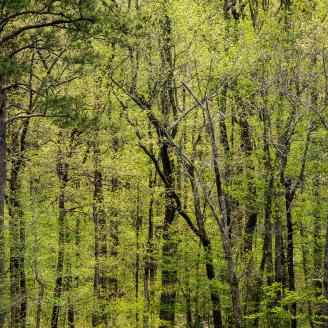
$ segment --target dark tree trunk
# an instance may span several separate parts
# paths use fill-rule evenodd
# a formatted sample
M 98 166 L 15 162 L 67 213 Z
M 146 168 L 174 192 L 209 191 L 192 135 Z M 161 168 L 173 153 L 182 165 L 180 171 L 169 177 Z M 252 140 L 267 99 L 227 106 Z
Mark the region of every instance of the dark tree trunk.
M 294 264 L 294 260 L 293 256 L 294 252 L 293 233 L 293 226 L 292 219 L 291 206 L 293 198 L 290 192 L 290 185 L 286 186 L 285 196 L 287 227 L 287 255 L 288 277 L 288 286 L 291 291 L 295 291 L 295 281 Z M 291 304 L 291 314 L 296 317 L 296 304 L 295 302 Z M 296 328 L 297 322 L 296 318 L 291 319 L 291 328 Z
M 313 179 L 313 191 L 314 189 L 313 196 L 314 200 L 313 217 L 314 232 L 313 239 L 313 254 L 314 252 L 313 260 L 314 274 L 314 278 L 320 277 L 321 273 L 323 258 L 322 246 L 321 239 L 322 222 L 320 216 L 320 212 L 319 189 L 319 183 L 320 179 L 317 175 Z M 319 280 L 315 280 L 315 286 L 318 292 L 317 295 L 318 297 L 321 293 L 322 286 Z
M 275 282 L 280 283 L 282 282 L 282 255 L 283 251 L 282 242 L 282 226 L 281 219 L 279 213 L 276 213 L 275 218 L 275 225 L 274 229 L 275 235 Z
M 5 251 L 4 228 L 4 214 L 5 196 L 6 174 L 6 126 L 5 122 L 6 118 L 5 107 L 5 93 L 1 86 L 1 77 L 0 80 L 0 299 L 5 299 Z M 6 313 L 6 309 L 1 309 L 0 314 L 0 328 L 4 328 L 4 322 Z
M 215 277 L 215 273 L 214 269 L 212 249 L 210 240 L 206 232 L 200 206 L 200 200 L 198 188 L 194 174 L 194 170 L 191 166 L 188 170 L 191 185 L 193 193 L 193 197 L 195 213 L 199 234 L 200 240 L 204 249 L 206 270 L 207 279 L 208 279 L 210 287 L 210 293 L 212 305 L 212 312 L 213 318 L 214 328 L 219 328 L 223 327 L 221 314 L 220 297 L 216 287 L 214 286 L 213 281 Z
M 229 186 L 229 180 L 232 173 L 230 162 L 232 158 L 230 148 L 228 135 L 225 117 L 225 115 L 220 114 L 220 141 L 223 146 L 225 154 L 226 160 L 224 175 L 225 183 Z M 227 101 L 228 85 L 229 84 L 225 83 L 223 88 L 222 93 L 218 102 L 219 108 L 222 113 L 226 114 L 227 110 Z M 229 228 L 230 238 L 231 238 L 232 229 L 231 214 L 231 202 L 230 198 L 226 195 L 227 218 L 227 223 Z
M 212 309 L 213 323 L 214 328 L 219 328 L 223 327 L 221 314 L 220 297 L 216 287 L 213 285 L 214 277 L 215 279 L 215 274 L 213 260 L 213 256 L 210 241 L 209 239 L 205 237 L 206 238 L 202 240 L 202 244 L 204 249 L 206 262 L 206 272 L 207 278 L 210 284 L 210 293 L 212 305 Z
M 325 251 L 324 262 L 323 281 L 323 295 L 327 301 L 328 299 L 328 213 L 327 216 L 326 225 L 325 244 Z M 328 307 L 328 303 L 323 305 L 323 314 L 328 317 Z M 328 318 L 326 320 L 325 318 L 324 327 L 327 328 L 328 328 Z
M 63 289 L 63 283 L 65 252 L 66 244 L 68 240 L 67 212 L 66 205 L 66 191 L 69 180 L 69 166 L 67 159 L 71 158 L 73 154 L 75 137 L 77 136 L 78 132 L 75 128 L 71 133 L 69 151 L 67 155 L 61 150 L 58 151 L 57 168 L 57 176 L 59 180 L 59 188 L 58 207 L 59 211 L 58 218 L 58 252 L 57 259 L 56 278 L 53 296 L 54 301 L 53 305 L 51 321 L 51 328 L 58 328 L 58 323 L 61 309 L 60 302 Z M 71 320 L 73 320 L 71 311 L 69 315 Z M 61 132 L 59 137 L 62 137 Z
M 64 267 L 65 245 L 65 241 L 66 219 L 66 215 L 67 215 L 65 206 L 66 198 L 66 188 L 68 181 L 68 164 L 64 161 L 63 154 L 59 154 L 60 158 L 58 159 L 57 170 L 57 175 L 59 179 L 60 186 L 59 195 L 58 206 L 59 210 L 58 223 L 58 252 L 57 259 L 56 278 L 54 290 L 53 294 L 54 302 L 52 312 L 51 324 L 51 328 L 57 328 L 59 319 L 60 311 L 60 302 L 63 286 L 63 273 Z
M 39 278 L 38 280 L 39 288 L 37 304 L 36 315 L 36 328 L 40 328 L 41 321 L 42 305 L 42 301 L 44 296 L 45 288 L 44 284 L 43 283 Z
M 68 300 L 68 306 L 67 313 L 68 327 L 70 328 L 74 328 L 75 326 L 75 314 L 74 305 L 72 299 L 73 280 L 72 273 L 72 266 L 71 261 L 72 260 L 68 259 L 68 263 L 66 264 L 67 268 L 66 287 L 66 291 L 69 295 Z M 69 229 L 67 229 L 67 234 L 69 234 Z M 67 237 L 66 240 L 69 240 L 69 237 Z
M 72 261 L 71 256 L 65 256 L 65 263 L 64 265 L 66 269 L 65 276 L 65 290 L 68 295 L 67 303 L 68 301 L 67 315 L 68 327 L 70 328 L 74 328 L 75 326 L 75 315 L 74 304 L 72 298 L 72 296 L 74 292 L 73 290 L 74 286 L 72 272 Z M 66 245 L 69 246 L 68 244 L 72 238 L 72 235 L 70 227 L 68 225 L 68 221 L 66 225 L 65 238 Z
M 10 238 L 10 286 L 11 308 L 11 314 L 10 327 L 26 327 L 27 296 L 25 270 L 25 221 L 22 206 L 20 202 L 20 192 L 21 186 L 19 174 L 25 163 L 25 147 L 27 134 L 29 125 L 29 121 L 27 120 L 23 122 L 22 130 L 19 141 L 14 139 L 13 158 L 11 162 L 11 169 L 9 183 L 9 216 L 10 222 L 9 226 Z
M 171 194 L 171 188 L 166 188 L 166 195 L 165 199 L 166 203 L 165 208 L 165 212 L 163 228 L 163 239 L 162 254 L 163 258 L 162 281 L 162 290 L 160 300 L 160 320 L 168 322 L 172 327 L 174 326 L 175 314 L 176 289 L 177 277 L 177 271 L 175 261 L 177 250 L 177 243 L 173 231 L 173 226 L 172 226 L 175 216 L 175 212 L 176 212 L 173 200 Z M 163 168 L 167 178 L 172 179 L 172 171 L 168 153 L 168 145 L 163 145 L 161 153 Z M 161 324 L 160 327 L 166 327 L 166 325 Z
M 267 111 L 267 98 L 265 94 L 265 105 L 262 113 L 263 129 L 263 144 L 266 186 L 264 193 L 264 227 L 262 257 L 260 267 L 262 278 L 258 279 L 258 283 L 256 297 L 255 311 L 257 314 L 260 310 L 260 303 L 262 295 L 262 287 L 265 274 L 266 272 L 267 284 L 270 286 L 273 282 L 274 277 L 273 268 L 272 231 L 272 224 L 271 220 L 272 212 L 272 206 L 274 194 L 274 174 L 270 150 L 269 134 L 268 132 L 270 128 L 270 123 Z M 260 326 L 258 317 L 254 323 L 256 327 Z M 272 303 L 268 306 L 271 307 Z
M 92 323 L 93 327 L 97 327 L 99 325 L 106 325 L 107 321 L 106 299 L 108 302 L 109 296 L 109 290 L 108 288 L 109 278 L 104 267 L 107 255 L 107 235 L 106 218 L 103 201 L 103 185 L 101 167 L 101 154 L 97 141 L 93 141 L 94 165 L 94 196 L 93 215 L 95 236 L 94 253 L 95 258 L 94 275 L 94 296 L 97 303 L 93 312 L 92 319 Z
M 177 243 L 174 232 L 173 222 L 175 218 L 176 211 L 173 193 L 174 189 L 173 166 L 173 160 L 169 153 L 169 144 L 164 140 L 161 140 L 160 157 L 162 163 L 163 173 L 166 181 L 165 188 L 165 210 L 163 226 L 163 242 L 162 251 L 163 259 L 162 282 L 162 288 L 160 300 L 160 320 L 168 322 L 170 326 L 174 326 L 175 316 L 176 290 L 177 276 L 177 271 L 175 263 L 177 248 Z M 162 68 L 165 76 L 163 82 L 161 97 L 161 108 L 163 116 L 168 120 L 171 115 L 176 116 L 176 107 L 173 82 L 173 61 L 172 57 L 171 22 L 170 17 L 165 13 L 162 19 L 162 35 L 161 54 Z M 172 131 L 173 139 L 177 131 Z M 159 131 L 158 137 L 162 139 L 161 132 Z M 162 322 L 159 327 L 165 327 Z
M 169 154 L 169 148 L 168 144 L 164 143 L 161 148 L 160 155 L 162 163 L 164 176 L 167 182 L 165 189 L 165 211 L 163 227 L 163 239 L 162 254 L 163 258 L 162 281 L 162 288 L 160 300 L 160 320 L 169 323 L 173 328 L 175 317 L 176 286 L 177 280 L 177 271 L 175 262 L 177 250 L 177 242 L 175 239 L 173 228 L 173 223 L 176 211 L 175 205 L 172 193 L 173 191 L 173 164 Z M 159 326 L 162 327 L 166 327 L 165 322 Z
M 135 269 L 135 290 L 136 312 L 136 328 L 138 328 L 140 319 L 139 314 L 139 285 L 140 263 L 140 231 L 142 227 L 142 221 L 141 212 L 140 205 L 141 207 L 140 200 L 140 192 L 138 189 L 137 204 L 137 212 L 135 225 L 136 239 L 136 248 Z
M 302 242 L 302 247 L 301 245 L 302 253 L 302 259 L 304 278 L 305 286 L 307 286 L 309 282 L 309 276 L 308 263 L 308 259 L 306 247 L 305 238 L 305 231 L 303 224 L 301 224 L 300 230 L 300 234 Z M 310 300 L 307 304 L 308 311 L 309 321 L 311 328 L 314 328 L 315 326 L 313 319 L 313 313 L 311 301 Z
M 272 224 L 271 220 L 272 212 L 272 208 L 274 193 L 274 174 L 271 156 L 270 152 L 269 131 L 270 127 L 270 123 L 267 111 L 267 104 L 266 104 L 262 114 L 263 124 L 263 144 L 266 178 L 266 187 L 264 197 L 265 201 L 264 216 L 264 239 L 262 257 L 260 268 L 260 272 L 264 272 L 266 268 L 268 284 L 271 285 L 273 281 L 273 269 L 272 246 Z
M 192 316 L 192 312 L 191 297 L 190 292 L 189 279 L 188 277 L 188 282 L 187 287 L 188 289 L 186 293 L 186 324 L 188 328 L 192 328 L 193 327 Z
M 213 166 L 214 171 L 217 194 L 218 203 L 223 219 L 219 218 L 218 214 L 213 206 L 213 204 L 209 203 L 212 212 L 218 224 L 220 230 L 223 246 L 228 267 L 229 278 L 231 290 L 231 295 L 232 299 L 235 323 L 236 328 L 243 328 L 243 318 L 240 300 L 239 283 L 237 276 L 236 268 L 233 256 L 232 246 L 229 232 L 227 222 L 228 221 L 226 203 L 223 188 L 223 184 L 219 164 L 219 156 L 216 142 L 215 129 L 214 124 L 209 106 L 208 99 L 206 101 L 206 108 L 209 125 L 209 131 L 211 143 L 211 147 Z
M 256 304 L 256 300 L 259 292 L 258 288 L 254 288 L 254 281 L 252 281 L 252 274 L 254 267 L 252 250 L 253 248 L 253 238 L 257 223 L 258 215 L 256 207 L 256 202 L 257 192 L 254 179 L 254 166 L 250 157 L 253 151 L 253 147 L 251 137 L 250 128 L 248 120 L 249 118 L 247 114 L 248 113 L 242 112 L 239 119 L 241 148 L 245 155 L 245 171 L 247 179 L 247 188 L 248 208 L 247 219 L 244 231 L 244 244 L 243 251 L 247 261 L 246 266 L 245 296 L 244 315 L 253 314 L 256 310 L 256 305 L 254 308 L 252 304 Z M 238 96 L 238 101 L 242 110 L 246 111 L 246 107 Z
M 154 259 L 154 226 L 153 217 L 154 195 L 153 188 L 156 182 L 156 175 L 152 179 L 152 174 L 150 170 L 149 187 L 151 190 L 151 192 L 148 213 L 148 235 L 146 248 L 146 252 L 144 262 L 144 298 L 143 321 L 143 328 L 149 328 L 149 319 L 151 300 L 151 296 L 153 293 L 153 288 L 155 276 L 156 265 Z
M 248 217 L 245 228 L 244 248 L 244 252 L 247 253 L 252 251 L 253 237 L 256 226 L 257 220 L 257 212 L 255 208 L 256 192 L 253 175 L 254 168 L 250 158 L 249 158 L 252 153 L 253 148 L 251 140 L 250 129 L 246 114 L 243 113 L 240 118 L 239 122 L 241 131 L 241 147 L 244 152 L 246 156 L 246 172 L 248 184 L 249 210 Z M 245 106 L 240 106 L 243 108 Z

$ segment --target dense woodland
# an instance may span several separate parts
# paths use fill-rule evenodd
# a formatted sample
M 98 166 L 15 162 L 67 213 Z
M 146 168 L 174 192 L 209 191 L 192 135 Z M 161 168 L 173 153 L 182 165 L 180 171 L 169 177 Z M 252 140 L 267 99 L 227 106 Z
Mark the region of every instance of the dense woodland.
M 328 4 L 325 0 L 0 0 L 0 328 L 162 327 L 214 328 L 227 327 L 328 327 L 328 129 Z

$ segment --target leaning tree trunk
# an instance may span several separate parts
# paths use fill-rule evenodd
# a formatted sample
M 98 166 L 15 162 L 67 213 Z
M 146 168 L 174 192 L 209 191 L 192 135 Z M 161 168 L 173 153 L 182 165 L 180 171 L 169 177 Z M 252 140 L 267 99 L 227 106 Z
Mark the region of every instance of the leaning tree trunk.
M 194 205 L 196 219 L 199 233 L 199 237 L 204 250 L 205 258 L 206 275 L 209 282 L 210 288 L 210 294 L 212 305 L 212 312 L 214 328 L 219 328 L 223 327 L 222 320 L 221 312 L 220 299 L 219 293 L 213 282 L 215 275 L 215 271 L 213 261 L 213 256 L 211 242 L 206 232 L 201 211 L 200 202 L 199 192 L 197 183 L 194 174 L 194 170 L 190 167 L 188 170 L 189 175 L 192 188 Z
M 222 178 L 219 165 L 219 156 L 216 142 L 215 129 L 214 124 L 209 106 L 208 99 L 206 99 L 206 109 L 209 125 L 209 130 L 211 145 L 212 157 L 217 193 L 218 203 L 223 219 L 220 218 L 210 201 L 209 204 L 218 224 L 220 231 L 225 255 L 228 266 L 228 270 L 234 314 L 235 326 L 237 328 L 243 328 L 243 318 L 240 300 L 239 283 L 238 281 L 235 263 L 233 257 L 232 246 L 229 232 L 228 221 L 225 197 L 224 195 Z

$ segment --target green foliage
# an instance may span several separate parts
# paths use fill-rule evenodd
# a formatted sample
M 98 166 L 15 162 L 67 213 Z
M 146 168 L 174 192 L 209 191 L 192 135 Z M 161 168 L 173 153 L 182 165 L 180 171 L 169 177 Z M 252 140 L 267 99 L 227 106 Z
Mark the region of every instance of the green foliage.
M 50 326 L 55 305 L 60 306 L 58 328 L 68 326 L 69 311 L 74 311 L 75 327 L 187 327 L 190 313 L 193 326 L 213 327 L 213 294 L 217 292 L 224 327 L 236 325 L 229 264 L 234 264 L 245 327 L 288 327 L 295 318 L 300 328 L 324 324 L 327 302 L 322 290 L 327 208 L 327 104 L 326 3 L 321 0 L 313 7 L 306 1 L 293 2 L 289 10 L 279 1 L 241 1 L 226 12 L 222 1 L 189 0 L 167 1 L 112 1 L 64 0 L 20 1 L 1 1 L 0 40 L 25 27 L 24 31 L 0 44 L 0 87 L 6 101 L 1 113 L 5 113 L 7 134 L 6 211 L 4 227 L 5 255 L 4 279 L 0 280 L 0 315 L 5 312 L 5 324 L 10 324 L 15 309 L 27 295 L 27 326 L 35 326 L 39 314 L 40 327 Z M 223 191 L 232 226 L 221 227 L 223 213 L 217 195 L 217 173 L 213 169 L 213 145 L 209 134 L 210 124 L 205 106 L 205 98 L 213 119 Z M 295 289 L 288 287 L 290 268 L 286 196 L 295 187 L 295 193 L 291 205 Z M 164 302 L 167 295 L 174 295 L 175 324 L 161 320 L 159 313 L 172 308 L 172 303 Z M 28 27 L 57 20 L 73 20 L 53 26 Z M 18 271 L 14 268 L 12 255 L 20 252 Z M 226 255 L 228 230 L 233 255 Z M 172 204 L 175 212 L 172 222 L 166 220 Z M 166 173 L 165 158 L 170 164 L 171 176 L 163 178 Z M 26 291 L 14 278 L 26 279 Z M 62 282 L 60 296 L 56 295 L 58 280 Z M 307 130 L 312 126 L 307 153 Z M 256 15 L 250 9 L 259 2 Z M 164 146 L 168 146 L 168 157 L 164 157 Z M 192 90 L 193 95 L 184 87 L 181 80 Z

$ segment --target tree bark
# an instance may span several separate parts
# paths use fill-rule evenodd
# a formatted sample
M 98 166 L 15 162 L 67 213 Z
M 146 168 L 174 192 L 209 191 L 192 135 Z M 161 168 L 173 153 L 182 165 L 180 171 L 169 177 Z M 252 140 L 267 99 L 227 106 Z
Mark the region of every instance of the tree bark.
M 136 219 L 135 225 L 136 239 L 136 248 L 135 269 L 135 290 L 136 312 L 136 316 L 135 314 L 136 322 L 136 328 L 138 328 L 140 319 L 139 312 L 139 286 L 140 264 L 140 231 L 142 227 L 142 219 L 140 205 L 141 205 L 140 196 L 140 192 L 138 188 L 137 202 Z
M 167 322 L 173 327 L 175 318 L 176 284 L 177 282 L 177 271 L 175 263 L 175 259 L 177 250 L 177 245 L 173 231 L 173 223 L 176 211 L 172 194 L 173 183 L 172 170 L 172 164 L 168 152 L 168 145 L 164 144 L 161 149 L 161 156 L 164 174 L 170 185 L 165 188 L 165 211 L 163 229 L 163 241 L 162 254 L 163 258 L 162 281 L 162 290 L 160 300 L 160 320 Z M 165 322 L 159 326 L 162 327 L 166 327 Z
M 107 316 L 106 303 L 109 299 L 109 292 L 108 288 L 109 278 L 106 273 L 107 243 L 107 235 L 106 218 L 103 201 L 103 186 L 101 166 L 101 155 L 99 146 L 96 139 L 93 143 L 94 180 L 94 192 L 93 197 L 94 201 L 93 210 L 93 216 L 95 237 L 94 250 L 95 261 L 94 270 L 94 278 L 93 291 L 96 302 L 97 303 L 92 314 L 92 326 L 96 327 L 99 325 L 107 325 Z
M 14 142 L 13 151 L 13 158 L 11 162 L 11 166 L 9 184 L 9 199 L 8 203 L 9 207 L 9 217 L 10 223 L 9 227 L 10 237 L 10 286 L 11 308 L 11 314 L 10 327 L 26 327 L 27 296 L 25 270 L 25 221 L 22 206 L 20 200 L 20 191 L 21 187 L 20 172 L 25 162 L 25 148 L 26 140 L 29 124 L 29 120 L 24 120 L 22 127 L 22 131 L 18 142 L 18 131 L 17 134 L 17 138 Z
M 177 242 L 175 238 L 173 223 L 176 215 L 176 209 L 173 194 L 174 189 L 173 164 L 173 160 L 169 153 L 169 145 L 166 140 L 161 140 L 160 154 L 164 176 L 167 183 L 165 186 L 165 210 L 163 228 L 163 242 L 162 251 L 163 259 L 162 282 L 162 288 L 160 300 L 160 321 L 169 323 L 170 326 L 174 327 L 175 315 L 176 291 L 177 275 L 177 271 L 175 263 L 177 248 Z M 161 110 L 164 117 L 168 121 L 171 114 L 176 115 L 176 107 L 173 83 L 173 66 L 172 51 L 171 28 L 171 20 L 167 13 L 167 0 L 165 0 L 163 8 L 164 12 L 162 19 L 161 58 L 161 64 L 164 75 L 164 80 L 162 81 L 161 104 Z M 165 323 L 161 323 L 160 327 L 166 327 Z M 173 131 L 172 136 L 173 138 L 176 132 Z M 161 139 L 160 130 L 158 137 Z
M 149 321 L 151 301 L 151 297 L 153 294 L 153 289 L 155 277 L 156 266 L 154 256 L 154 224 L 153 220 L 154 200 L 154 193 L 153 188 L 156 182 L 156 173 L 153 179 L 152 175 L 152 171 L 150 169 L 149 180 L 149 187 L 151 191 L 148 212 L 148 235 L 147 239 L 146 252 L 144 262 L 144 297 L 143 320 L 143 328 L 149 328 Z
M 327 301 L 328 299 L 328 213 L 327 216 L 326 225 L 325 244 L 325 251 L 324 262 L 323 281 L 323 295 Z M 328 317 L 328 303 L 327 303 L 325 304 L 324 305 L 323 314 Z M 326 318 L 324 322 L 324 327 L 327 328 L 328 328 L 328 318 Z
M 195 179 L 193 167 L 189 167 L 188 171 L 190 179 L 193 195 L 194 207 L 197 224 L 199 233 L 199 237 L 204 250 L 206 271 L 207 278 L 209 282 L 211 302 L 212 302 L 212 309 L 213 323 L 215 328 L 219 328 L 223 327 L 221 312 L 220 299 L 219 293 L 213 283 L 215 276 L 215 272 L 214 268 L 213 259 L 212 248 L 210 240 L 206 232 L 201 211 L 200 202 L 199 192 L 197 183 Z
M 226 259 L 228 266 L 229 279 L 230 283 L 234 315 L 235 323 L 236 328 L 243 328 L 243 319 L 241 305 L 240 301 L 239 284 L 237 276 L 235 264 L 234 262 L 232 249 L 231 240 L 229 236 L 229 232 L 226 204 L 223 190 L 223 186 L 218 159 L 219 159 L 218 149 L 216 144 L 215 129 L 210 110 L 208 100 L 207 98 L 206 103 L 206 110 L 208 118 L 209 127 L 209 131 L 211 142 L 212 157 L 215 179 L 216 187 L 217 191 L 218 203 L 223 219 L 219 218 L 213 206 L 214 205 L 209 204 L 218 224 L 221 234 L 222 241 Z
M 58 324 L 61 307 L 60 303 L 63 290 L 63 282 L 64 267 L 65 251 L 67 240 L 67 218 L 66 199 L 67 187 L 69 180 L 69 164 L 67 160 L 72 156 L 74 148 L 74 141 L 77 134 L 77 130 L 73 129 L 71 133 L 70 140 L 69 151 L 66 155 L 61 149 L 58 151 L 57 168 L 57 176 L 59 180 L 59 188 L 58 207 L 59 211 L 58 218 L 58 251 L 57 258 L 56 279 L 53 294 L 54 301 L 53 305 L 51 321 L 51 328 L 58 328 Z M 60 139 L 62 139 L 62 134 L 60 131 Z
M 5 92 L 2 88 L 1 84 L 1 76 L 0 78 L 0 298 L 1 300 L 5 299 L 5 251 L 4 228 L 4 214 L 5 198 L 6 176 L 6 144 L 7 146 L 6 137 L 6 129 L 5 96 Z M 0 328 L 3 328 L 6 314 L 7 311 L 5 307 L 0 309 Z

